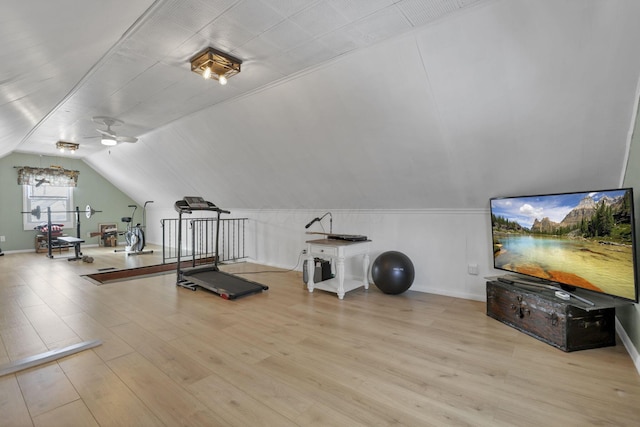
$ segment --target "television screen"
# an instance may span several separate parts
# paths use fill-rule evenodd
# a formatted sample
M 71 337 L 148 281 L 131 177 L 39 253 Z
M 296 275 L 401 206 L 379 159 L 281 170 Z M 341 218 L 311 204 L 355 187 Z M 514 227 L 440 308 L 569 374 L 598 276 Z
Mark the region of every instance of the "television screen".
M 515 197 L 492 198 L 490 202 L 492 228 L 494 268 L 554 282 L 569 288 L 581 288 L 637 302 L 638 298 L 638 288 L 636 282 L 634 217 L 632 188 L 623 189 Z

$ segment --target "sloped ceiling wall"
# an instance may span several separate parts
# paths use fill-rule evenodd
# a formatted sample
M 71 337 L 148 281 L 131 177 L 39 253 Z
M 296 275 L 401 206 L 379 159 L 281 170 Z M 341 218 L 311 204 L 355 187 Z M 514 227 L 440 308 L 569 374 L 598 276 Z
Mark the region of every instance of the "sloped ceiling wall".
M 139 144 L 125 144 L 90 156 L 85 161 L 137 201 L 155 200 L 157 207 L 169 207 L 184 195 L 201 195 L 222 207 L 249 209 L 395 209 L 418 208 L 485 208 L 491 196 L 612 188 L 619 186 L 627 149 L 627 139 L 640 63 L 636 42 L 640 39 L 640 2 L 527 2 L 497 1 L 447 19 L 426 28 L 346 56 L 278 84 L 210 108 L 141 136 Z
M 15 1 L 2 1 L 0 16 L 0 102 L 0 157 L 22 148 L 21 144 L 42 120 L 50 115 L 58 102 L 72 92 L 84 76 L 123 35 L 131 25 L 151 4 L 153 0 L 112 0 L 108 2 L 67 0 L 37 2 Z M 46 145 L 51 147 L 55 139 L 48 139 Z

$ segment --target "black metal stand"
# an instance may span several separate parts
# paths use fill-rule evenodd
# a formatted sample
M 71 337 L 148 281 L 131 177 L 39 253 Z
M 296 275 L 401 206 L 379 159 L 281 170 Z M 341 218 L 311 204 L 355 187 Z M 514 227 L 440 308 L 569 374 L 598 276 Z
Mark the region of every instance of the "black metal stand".
M 81 230 L 80 211 L 77 205 L 75 209 L 76 221 L 76 239 L 66 240 L 67 245 L 57 247 L 62 248 L 74 247 L 75 257 L 69 259 L 70 261 L 80 259 L 82 254 L 80 244 L 85 242 L 81 237 Z M 48 249 L 47 256 L 49 258 L 54 258 L 52 251 L 52 232 L 51 209 L 50 207 L 47 207 L 47 245 Z M 60 240 L 65 241 L 61 239 L 57 238 Z

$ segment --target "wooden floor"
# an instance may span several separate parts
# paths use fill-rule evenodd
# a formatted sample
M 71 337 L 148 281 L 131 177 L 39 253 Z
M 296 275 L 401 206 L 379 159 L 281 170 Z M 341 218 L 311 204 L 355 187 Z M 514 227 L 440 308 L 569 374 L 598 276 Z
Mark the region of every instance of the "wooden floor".
M 4 426 L 350 426 L 535 426 L 638 425 L 640 418 L 640 377 L 622 345 L 567 354 L 518 332 L 486 316 L 484 303 L 414 292 L 390 297 L 373 288 L 349 292 L 343 301 L 319 290 L 310 295 L 302 285 L 300 272 L 262 273 L 246 276 L 271 287 L 267 292 L 228 302 L 204 290 L 194 292 L 176 287 L 174 273 L 98 286 L 80 276 L 104 267 L 122 268 L 160 263 L 160 253 L 133 257 L 104 248 L 82 248 L 96 260 L 93 264 L 46 258 L 43 254 L 10 254 L 0 258 L 0 364 L 88 340 L 102 339 L 103 345 L 35 368 L 0 377 L 0 424 Z M 223 269 L 253 271 L 267 268 L 250 264 L 237 264 Z

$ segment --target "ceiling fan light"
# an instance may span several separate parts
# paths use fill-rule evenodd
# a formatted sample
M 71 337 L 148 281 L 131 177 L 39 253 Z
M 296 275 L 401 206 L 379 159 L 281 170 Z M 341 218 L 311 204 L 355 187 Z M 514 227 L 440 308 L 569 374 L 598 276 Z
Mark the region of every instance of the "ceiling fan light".
M 110 138 L 106 136 L 103 136 L 100 143 L 106 146 L 114 146 L 118 143 L 117 142 L 114 138 Z

